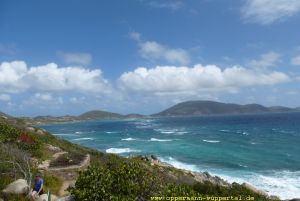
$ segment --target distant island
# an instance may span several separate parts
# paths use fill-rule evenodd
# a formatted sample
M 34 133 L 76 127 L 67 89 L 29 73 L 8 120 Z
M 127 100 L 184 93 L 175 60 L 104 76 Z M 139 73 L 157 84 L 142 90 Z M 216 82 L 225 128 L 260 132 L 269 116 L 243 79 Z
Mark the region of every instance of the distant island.
M 153 115 L 158 117 L 163 116 L 195 116 L 218 115 L 241 114 L 265 113 L 283 112 L 287 112 L 300 111 L 300 108 L 290 108 L 281 106 L 277 106 L 267 107 L 257 104 L 248 104 L 244 105 L 228 103 L 224 103 L 212 101 L 187 101 L 175 105 L 163 111 Z
M 93 120 L 127 119 L 147 118 L 164 117 L 189 116 L 199 116 L 222 115 L 247 114 L 262 113 L 290 112 L 295 112 L 300 111 L 300 107 L 295 108 L 291 108 L 282 106 L 276 106 L 268 107 L 258 104 L 248 104 L 244 105 L 229 103 L 224 103 L 212 101 L 200 101 L 188 101 L 177 104 L 167 109 L 155 114 L 149 115 L 145 115 L 134 113 L 129 114 L 125 115 L 106 111 L 96 110 L 89 111 L 84 113 L 77 116 L 66 115 L 64 116 L 48 116 L 24 117 L 20 118 L 27 122 L 32 124 L 53 123 L 78 121 Z M 7 117 L 12 117 L 8 115 L 0 112 L 0 116 Z

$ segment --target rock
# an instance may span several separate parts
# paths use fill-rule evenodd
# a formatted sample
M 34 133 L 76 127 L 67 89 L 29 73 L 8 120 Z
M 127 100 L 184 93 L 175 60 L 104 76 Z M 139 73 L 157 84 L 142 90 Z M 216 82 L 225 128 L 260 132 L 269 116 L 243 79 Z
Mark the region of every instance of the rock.
M 36 134 L 41 135 L 45 135 L 45 133 L 42 129 L 38 129 L 36 132 Z
M 0 201 L 4 201 L 1 197 L 0 200 Z
M 290 200 L 288 201 L 300 201 L 300 198 L 295 198 Z
M 48 150 L 55 152 L 60 152 L 61 150 L 61 148 L 54 146 L 50 144 L 47 144 L 46 146 Z
M 29 132 L 34 132 L 35 130 L 35 128 L 33 127 L 26 127 L 26 129 L 25 130 Z
M 254 192 L 263 196 L 267 196 L 266 197 L 268 196 L 267 193 L 261 190 L 259 190 L 253 186 L 247 183 L 244 183 L 241 185 L 248 189 Z
M 69 196 L 62 197 L 57 199 L 56 201 L 75 201 L 75 197 L 71 195 Z
M 47 194 L 43 194 L 39 196 L 35 201 L 48 201 L 48 195 Z M 51 193 L 51 200 L 49 201 L 57 201 L 57 196 L 56 195 L 52 195 Z
M 6 187 L 2 192 L 7 195 L 12 194 L 26 194 L 28 193 L 30 188 L 29 187 L 26 180 L 22 179 L 19 179 L 11 183 L 7 186 Z

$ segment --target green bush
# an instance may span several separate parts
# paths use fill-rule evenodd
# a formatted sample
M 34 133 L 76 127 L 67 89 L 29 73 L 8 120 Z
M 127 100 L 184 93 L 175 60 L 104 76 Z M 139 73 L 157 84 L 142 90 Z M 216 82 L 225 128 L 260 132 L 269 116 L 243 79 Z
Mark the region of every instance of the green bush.
M 0 142 L 6 143 L 9 142 L 16 142 L 16 141 L 21 134 L 21 131 L 18 129 L 11 126 L 6 123 L 2 122 L 0 122 Z
M 71 189 L 71 194 L 75 195 L 76 199 L 80 201 L 97 200 L 149 200 L 151 196 L 159 189 L 161 188 L 159 180 L 148 171 L 139 163 L 135 161 L 127 160 L 129 161 L 120 161 L 114 160 L 101 167 L 90 167 L 85 171 L 80 173 L 75 185 L 75 189 Z

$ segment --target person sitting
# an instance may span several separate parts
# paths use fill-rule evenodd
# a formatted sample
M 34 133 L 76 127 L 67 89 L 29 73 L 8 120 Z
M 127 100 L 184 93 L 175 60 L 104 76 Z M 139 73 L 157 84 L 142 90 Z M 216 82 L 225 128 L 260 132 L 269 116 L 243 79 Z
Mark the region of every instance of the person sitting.
M 43 184 L 44 182 L 41 176 L 41 174 L 37 174 L 34 180 L 34 187 L 32 192 L 31 195 L 32 200 L 35 200 L 39 195 L 43 194 Z

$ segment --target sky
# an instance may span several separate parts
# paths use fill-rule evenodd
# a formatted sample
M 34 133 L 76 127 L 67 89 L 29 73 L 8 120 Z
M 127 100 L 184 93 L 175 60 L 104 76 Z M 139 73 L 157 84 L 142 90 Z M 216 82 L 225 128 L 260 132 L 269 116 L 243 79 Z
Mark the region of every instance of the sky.
M 180 102 L 190 100 L 209 100 L 242 104 L 257 103 L 267 106 L 281 105 L 291 107 L 300 107 L 300 0 L 115 0 L 83 0 L 29 0 L 25 1 L 11 0 L 0 0 L 0 111 L 17 116 L 56 115 L 77 115 L 90 110 L 103 110 L 126 114 L 130 113 L 153 114 Z

